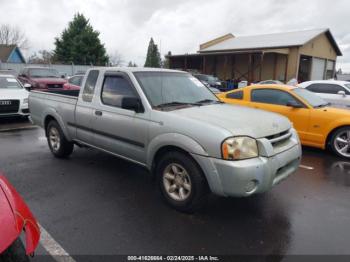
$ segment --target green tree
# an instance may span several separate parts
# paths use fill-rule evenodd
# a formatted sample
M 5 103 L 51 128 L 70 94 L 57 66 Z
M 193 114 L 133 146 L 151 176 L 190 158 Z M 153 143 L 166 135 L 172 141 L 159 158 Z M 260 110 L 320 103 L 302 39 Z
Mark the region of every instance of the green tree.
M 106 49 L 99 39 L 99 32 L 94 30 L 90 24 L 88 19 L 82 14 L 78 13 L 74 15 L 73 21 L 69 22 L 68 28 L 64 29 L 60 37 L 55 38 L 54 61 L 64 63 L 84 64 L 105 65 L 110 61 L 106 53 Z
M 149 67 L 160 68 L 161 66 L 161 58 L 160 54 L 158 50 L 158 46 L 154 43 L 154 41 L 152 37 L 149 43 L 146 60 L 144 67 Z

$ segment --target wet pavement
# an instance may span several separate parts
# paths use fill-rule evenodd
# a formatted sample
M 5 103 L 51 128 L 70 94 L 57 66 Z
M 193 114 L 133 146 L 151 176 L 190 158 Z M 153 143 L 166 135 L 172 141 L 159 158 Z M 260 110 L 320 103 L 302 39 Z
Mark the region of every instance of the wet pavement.
M 0 132 L 0 168 L 24 198 L 41 224 L 70 255 L 137 254 L 208 254 L 225 255 L 240 254 L 273 255 L 304 254 L 320 255 L 324 254 L 333 255 L 350 254 L 350 163 L 323 151 L 308 148 L 304 148 L 302 164 L 306 166 L 268 193 L 244 199 L 222 198 L 212 196 L 206 208 L 194 215 L 181 214 L 167 207 L 161 200 L 147 171 L 140 167 L 96 150 L 75 147 L 75 151 L 69 159 L 61 160 L 54 158 L 50 152 L 42 130 L 38 128 L 14 131 Z M 38 252 L 45 254 L 41 246 Z

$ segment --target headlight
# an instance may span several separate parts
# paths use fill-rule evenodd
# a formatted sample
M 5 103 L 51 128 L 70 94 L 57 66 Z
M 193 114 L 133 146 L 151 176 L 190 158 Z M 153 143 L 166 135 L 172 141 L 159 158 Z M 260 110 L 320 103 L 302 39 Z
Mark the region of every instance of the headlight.
M 258 157 L 258 148 L 256 140 L 252 138 L 248 137 L 235 137 L 233 138 L 229 138 L 224 141 L 222 145 L 222 153 L 223 159 L 228 160 L 240 160 Z
M 27 98 L 26 98 L 23 100 L 23 104 L 28 104 L 29 99 Z

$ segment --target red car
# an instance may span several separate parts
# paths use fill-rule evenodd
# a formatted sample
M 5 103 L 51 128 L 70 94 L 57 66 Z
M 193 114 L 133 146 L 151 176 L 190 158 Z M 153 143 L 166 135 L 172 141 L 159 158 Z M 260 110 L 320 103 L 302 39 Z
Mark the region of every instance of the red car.
M 67 80 L 61 77 L 56 69 L 45 67 L 25 67 L 19 75 L 18 78 L 22 83 L 23 84 L 27 84 L 32 85 L 30 89 L 51 90 L 63 90 L 63 86 L 67 81 Z
M 0 172 L 0 261 L 28 261 L 28 255 L 33 254 L 38 244 L 40 237 L 40 230 L 37 222 L 28 207 L 14 188 Z M 25 249 L 20 237 L 20 236 L 23 231 L 25 232 Z
M 80 88 L 82 81 L 84 77 L 84 74 L 76 74 L 68 79 L 67 83 L 64 84 L 63 89 L 66 90 L 80 90 Z

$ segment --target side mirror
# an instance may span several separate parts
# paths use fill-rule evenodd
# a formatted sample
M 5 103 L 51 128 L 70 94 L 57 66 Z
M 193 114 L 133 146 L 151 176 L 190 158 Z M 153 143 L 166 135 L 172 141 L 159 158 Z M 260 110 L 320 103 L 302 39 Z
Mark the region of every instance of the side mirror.
M 31 84 L 25 83 L 24 86 L 25 89 L 30 90 L 31 90 L 32 87 Z
M 299 103 L 295 101 L 288 101 L 286 105 L 286 106 L 294 108 L 303 108 L 303 106 Z
M 136 97 L 123 97 L 122 99 L 121 108 L 129 110 L 132 110 L 136 112 L 136 113 L 140 113 L 144 112 L 144 110 L 140 99 Z
M 338 95 L 340 95 L 344 97 L 346 97 L 346 95 L 345 91 L 340 91 L 339 90 Z
M 65 75 L 61 75 L 61 78 L 65 79 L 66 78 Z

